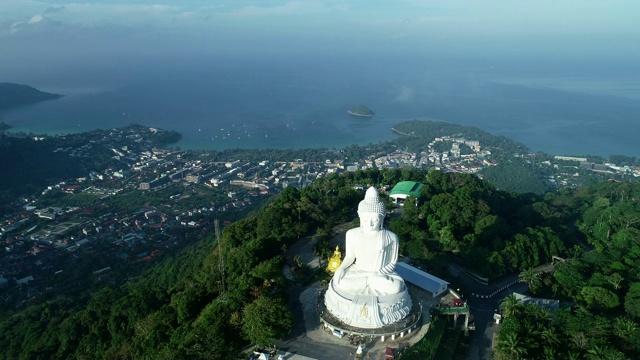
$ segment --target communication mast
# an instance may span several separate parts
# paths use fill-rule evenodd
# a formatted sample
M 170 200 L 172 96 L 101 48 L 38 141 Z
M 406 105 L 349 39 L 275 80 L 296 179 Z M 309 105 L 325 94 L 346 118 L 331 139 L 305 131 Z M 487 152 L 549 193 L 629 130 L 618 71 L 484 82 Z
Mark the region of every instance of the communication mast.
M 214 223 L 216 240 L 219 254 L 219 270 L 221 278 L 221 296 L 225 291 L 225 271 L 223 251 L 223 244 L 221 240 L 219 224 L 219 220 L 215 218 Z

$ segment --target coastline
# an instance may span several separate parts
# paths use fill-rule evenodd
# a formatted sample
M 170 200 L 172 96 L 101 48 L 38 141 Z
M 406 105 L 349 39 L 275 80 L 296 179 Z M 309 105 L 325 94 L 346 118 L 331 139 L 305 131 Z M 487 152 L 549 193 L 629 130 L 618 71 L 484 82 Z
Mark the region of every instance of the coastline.
M 400 135 L 409 136 L 416 136 L 408 133 L 406 133 L 402 132 L 398 130 L 394 127 L 393 128 L 392 126 L 391 131 L 396 133 Z
M 373 114 L 363 114 L 355 113 L 350 110 L 347 110 L 347 113 L 350 115 L 358 117 L 362 117 L 369 118 L 373 116 Z

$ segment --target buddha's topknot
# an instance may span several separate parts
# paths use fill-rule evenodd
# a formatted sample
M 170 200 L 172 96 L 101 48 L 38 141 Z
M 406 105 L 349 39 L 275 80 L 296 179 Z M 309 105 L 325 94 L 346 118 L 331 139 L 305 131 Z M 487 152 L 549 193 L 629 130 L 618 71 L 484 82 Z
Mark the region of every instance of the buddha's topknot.
M 364 200 L 361 201 L 358 206 L 358 213 L 375 213 L 384 216 L 386 215 L 386 209 L 384 203 L 380 200 L 379 195 L 375 187 L 370 187 L 366 192 Z

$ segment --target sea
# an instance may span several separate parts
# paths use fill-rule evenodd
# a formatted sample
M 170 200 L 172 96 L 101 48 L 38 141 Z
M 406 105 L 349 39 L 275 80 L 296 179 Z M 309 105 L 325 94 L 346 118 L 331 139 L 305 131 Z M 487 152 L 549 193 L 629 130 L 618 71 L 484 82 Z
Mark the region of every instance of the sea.
M 496 63 L 488 61 L 433 59 L 402 60 L 390 57 L 379 59 L 315 57 L 292 58 L 282 56 L 269 58 L 251 57 L 190 60 L 179 63 L 130 63 L 92 68 L 58 70 L 13 80 L 49 92 L 64 94 L 62 98 L 23 107 L 0 113 L 0 119 L 13 126 L 12 131 L 53 134 L 72 133 L 123 126 L 133 123 L 179 131 L 183 137 L 177 145 L 184 149 L 340 148 L 353 144 L 364 145 L 395 138 L 391 128 L 397 123 L 408 120 L 437 120 L 478 127 L 495 135 L 503 135 L 525 144 L 531 150 L 557 155 L 597 155 L 605 157 L 614 154 L 640 157 L 640 75 L 592 68 L 578 68 L 565 64 L 556 66 L 525 63 Z M 347 108 L 364 103 L 376 113 L 372 118 L 358 118 L 347 115 Z

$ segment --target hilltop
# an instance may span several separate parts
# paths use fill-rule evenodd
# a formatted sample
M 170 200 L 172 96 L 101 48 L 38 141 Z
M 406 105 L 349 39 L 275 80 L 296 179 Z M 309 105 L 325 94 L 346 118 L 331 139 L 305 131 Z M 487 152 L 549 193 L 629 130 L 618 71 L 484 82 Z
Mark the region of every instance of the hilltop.
M 30 86 L 12 83 L 0 83 L 0 111 L 12 108 L 35 103 L 43 101 L 57 99 L 63 96 L 63 95 L 49 93 L 41 91 Z
M 383 194 L 401 181 L 422 182 L 420 201 L 410 197 L 401 210 L 389 212 L 388 226 L 402 241 L 399 253 L 430 272 L 459 286 L 474 313 L 476 333 L 482 335 L 493 314 L 478 309 L 498 309 L 503 298 L 503 327 L 490 326 L 499 333 L 496 351 L 506 359 L 510 348 L 504 339 L 521 338 L 520 353 L 535 354 L 549 347 L 556 356 L 587 351 L 570 340 L 579 336 L 598 350 L 638 359 L 637 331 L 627 336 L 619 330 L 637 325 L 640 286 L 634 270 L 638 268 L 638 205 L 633 201 L 640 193 L 640 185 L 634 182 L 635 158 L 612 157 L 630 165 L 592 164 L 596 160 L 531 153 L 522 144 L 475 129 L 449 123 L 410 121 L 394 125 L 398 140 L 341 149 L 187 151 L 157 148 L 177 142 L 179 133 L 136 125 L 81 134 L 39 135 L 0 133 L 0 174 L 12 174 L 0 178 L 0 240 L 5 245 L 0 260 L 0 291 L 5 302 L 0 312 L 0 358 L 118 358 L 123 350 L 135 358 L 228 359 L 251 344 L 272 344 L 295 328 L 296 310 L 302 307 L 290 294 L 290 284 L 282 271 L 283 267 L 301 283 L 328 277 L 285 253 L 300 241 L 322 260 L 331 256 L 337 229 L 354 225 L 355 208 L 369 184 L 377 184 Z M 523 279 L 517 286 L 530 288 L 531 295 L 560 301 L 568 307 L 556 318 L 506 296 L 514 287 L 495 293 L 506 277 Z M 471 286 L 449 274 L 449 264 L 493 281 L 489 287 Z M 461 343 L 469 341 L 433 326 L 428 335 Z M 555 273 L 538 273 L 536 269 L 556 256 L 566 260 L 554 265 Z M 549 328 L 557 342 L 548 343 L 539 327 Z M 490 338 L 481 337 L 478 351 L 489 352 Z M 414 344 L 415 358 L 426 359 L 421 346 Z M 547 192 L 551 180 L 563 189 Z M 599 326 L 597 334 L 582 331 Z M 466 345 L 446 345 L 466 351 Z

